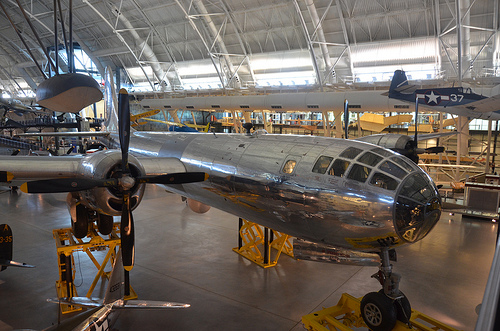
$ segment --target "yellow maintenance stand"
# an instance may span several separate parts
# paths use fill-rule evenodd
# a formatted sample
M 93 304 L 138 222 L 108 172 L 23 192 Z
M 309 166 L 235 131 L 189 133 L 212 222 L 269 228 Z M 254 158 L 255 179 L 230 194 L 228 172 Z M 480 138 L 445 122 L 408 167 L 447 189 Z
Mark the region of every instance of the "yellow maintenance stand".
M 239 218 L 239 228 L 238 247 L 232 249 L 233 251 L 264 268 L 272 267 L 276 265 L 281 254 L 283 253 L 289 256 L 293 257 L 293 245 L 290 236 L 246 220 Z M 271 253 L 273 247 L 276 251 L 273 261 L 271 259 Z
M 94 264 L 97 269 L 97 273 L 85 297 L 90 298 L 100 278 L 109 280 L 110 272 L 105 272 L 104 270 L 109 261 L 112 266 L 116 258 L 117 248 L 120 249 L 120 239 L 119 235 L 120 223 L 113 223 L 113 229 L 109 235 L 105 236 L 98 233 L 97 226 L 93 221 L 90 226 L 89 233 L 86 238 L 80 239 L 76 238 L 73 233 L 71 228 L 57 229 L 53 231 L 53 236 L 56 242 L 59 271 L 59 279 L 56 283 L 56 287 L 58 298 L 65 298 L 78 296 L 74 282 L 75 270 L 74 265 L 73 252 L 82 251 L 86 253 Z M 80 307 L 62 304 L 61 309 L 63 314 L 81 310 Z M 96 251 L 107 251 L 101 264 L 92 253 Z M 130 295 L 124 299 L 136 299 L 137 296 L 135 292 L 131 287 Z
M 302 322 L 307 330 L 314 331 L 351 331 L 355 328 L 368 328 L 361 317 L 360 306 L 361 298 L 356 298 L 346 293 L 344 293 L 336 306 L 331 307 L 306 315 L 302 317 Z M 424 314 L 412 309 L 412 313 L 410 319 L 411 329 L 407 324 L 397 321 L 393 331 L 415 330 L 424 331 L 459 331 L 456 329 L 448 326 Z

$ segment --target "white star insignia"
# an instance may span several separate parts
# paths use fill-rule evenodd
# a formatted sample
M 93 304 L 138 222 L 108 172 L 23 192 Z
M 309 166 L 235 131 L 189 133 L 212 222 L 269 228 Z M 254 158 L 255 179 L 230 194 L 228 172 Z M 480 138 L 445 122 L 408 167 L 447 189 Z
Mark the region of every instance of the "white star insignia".
M 433 103 L 438 104 L 438 97 L 439 99 L 440 95 L 435 95 L 433 91 L 431 91 L 431 93 L 426 95 L 426 96 L 428 99 L 428 103 L 435 102 Z

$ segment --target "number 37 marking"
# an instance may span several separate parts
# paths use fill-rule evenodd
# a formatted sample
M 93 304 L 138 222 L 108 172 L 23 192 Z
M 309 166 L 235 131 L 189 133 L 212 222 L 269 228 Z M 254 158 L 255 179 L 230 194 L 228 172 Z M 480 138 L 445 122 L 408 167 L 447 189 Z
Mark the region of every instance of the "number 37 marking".
M 464 96 L 459 94 L 458 95 L 456 94 L 451 94 L 450 96 L 450 100 L 454 102 L 461 102 L 463 100 Z

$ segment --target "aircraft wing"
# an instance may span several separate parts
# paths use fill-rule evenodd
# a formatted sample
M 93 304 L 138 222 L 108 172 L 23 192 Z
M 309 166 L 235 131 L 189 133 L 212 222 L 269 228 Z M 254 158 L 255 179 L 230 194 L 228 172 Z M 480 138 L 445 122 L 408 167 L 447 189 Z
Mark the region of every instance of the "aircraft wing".
M 499 111 L 500 109 L 500 94 L 494 96 L 477 101 L 459 106 L 460 107 L 479 112 L 485 112 L 483 113 Z
M 24 263 L 18 262 L 13 261 L 9 260 L 0 259 L 0 266 L 13 267 L 19 267 L 30 268 L 34 268 L 35 266 Z
M 72 136 L 83 137 L 104 136 L 108 136 L 111 132 L 101 131 L 89 132 L 48 132 L 28 133 L 16 134 L 16 136 L 28 137 L 33 136 L 37 137 L 41 136 L 66 137 Z
M 425 140 L 439 138 L 446 137 L 444 136 L 456 135 L 457 133 L 456 131 L 453 131 L 449 132 L 439 132 L 423 134 L 418 134 L 418 140 Z
M 120 153 L 120 150 L 110 150 L 106 151 L 101 151 L 87 155 L 63 156 L 54 157 L 48 156 L 0 156 L 0 181 L 8 182 L 14 185 L 19 185 L 30 180 L 36 180 L 60 178 L 73 178 L 80 177 L 80 169 L 93 163 L 93 155 L 100 153 Z M 155 176 L 170 173 L 187 172 L 184 165 L 178 158 L 158 157 L 139 157 L 138 159 L 144 168 L 147 175 Z
M 51 298 L 47 299 L 47 302 L 59 304 L 65 304 L 77 306 L 82 307 L 99 307 L 103 305 L 103 299 L 98 298 L 78 297 L 72 297 L 70 298 Z

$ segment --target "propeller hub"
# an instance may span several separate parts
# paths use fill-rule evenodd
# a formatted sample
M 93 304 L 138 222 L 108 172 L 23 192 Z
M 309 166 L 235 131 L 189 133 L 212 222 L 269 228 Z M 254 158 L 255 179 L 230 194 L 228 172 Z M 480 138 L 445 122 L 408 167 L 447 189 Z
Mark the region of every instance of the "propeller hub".
M 135 180 L 133 177 L 126 175 L 125 175 L 119 179 L 119 186 L 124 190 L 131 190 L 133 186 L 134 186 L 136 181 Z

